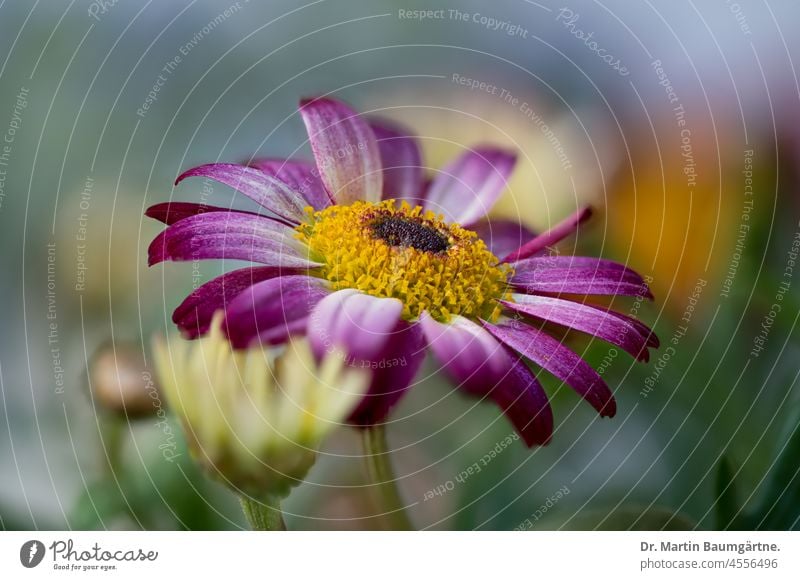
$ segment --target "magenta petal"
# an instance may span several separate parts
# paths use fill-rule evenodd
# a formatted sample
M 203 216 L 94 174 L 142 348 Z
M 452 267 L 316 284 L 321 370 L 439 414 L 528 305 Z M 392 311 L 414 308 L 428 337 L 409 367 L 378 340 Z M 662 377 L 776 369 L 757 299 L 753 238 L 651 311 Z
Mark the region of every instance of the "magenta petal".
M 383 199 L 394 199 L 407 200 L 413 206 L 422 205 L 423 187 L 423 179 L 422 156 L 417 139 L 410 131 L 398 125 L 383 119 L 370 119 L 369 123 L 377 139 L 383 170 Z
M 187 261 L 216 258 L 245 260 L 272 266 L 308 268 L 318 265 L 303 258 L 297 251 L 293 228 L 264 216 L 231 212 L 217 212 L 200 214 L 184 218 L 169 226 L 152 241 L 148 249 L 148 264 L 153 265 L 166 260 Z
M 214 163 L 200 166 L 190 169 L 177 178 L 176 185 L 188 177 L 207 177 L 234 188 L 277 216 L 294 223 L 298 223 L 303 220 L 306 203 L 303 197 L 280 180 L 257 169 L 243 165 L 223 163 Z
M 511 363 L 511 358 L 506 350 L 489 332 L 479 325 L 461 316 L 454 316 L 449 323 L 439 323 L 425 311 L 420 317 L 420 323 L 429 347 L 445 370 L 464 388 L 472 393 L 483 394 L 505 376 Z
M 548 269 L 552 268 L 557 269 L 581 269 L 608 270 L 618 272 L 625 277 L 626 281 L 643 280 L 635 271 L 620 263 L 610 260 L 599 258 L 584 256 L 537 256 L 521 261 L 516 262 L 513 267 L 515 271 L 524 272 L 539 271 L 543 272 Z
M 616 262 L 594 258 L 569 256 L 559 257 L 530 257 L 514 264 L 515 272 L 509 283 L 525 292 L 569 293 L 576 294 L 645 296 L 652 299 L 652 294 L 642 277 L 630 268 Z
M 528 446 L 545 445 L 550 441 L 553 431 L 553 414 L 546 394 L 534 375 L 521 360 L 514 360 L 509 357 L 511 365 L 506 375 L 500 383 L 488 392 L 488 396 L 499 406 Z
M 424 313 L 420 318 L 420 324 L 425 334 L 426 342 L 445 371 L 457 381 L 459 387 L 476 396 L 487 396 L 499 406 L 529 446 L 547 444 L 552 433 L 553 425 L 552 413 L 545 393 L 536 379 L 523 363 L 513 357 L 506 348 L 484 328 L 460 316 L 453 317 L 451 322 L 445 324 L 434 320 L 429 314 Z
M 361 359 L 374 359 L 382 353 L 401 317 L 403 305 L 400 300 L 392 298 L 380 298 L 365 294 L 353 289 L 344 289 L 331 294 L 319 303 L 312 314 L 309 324 L 308 333 L 311 344 L 317 356 L 339 351 L 345 357 L 352 355 Z
M 470 225 L 488 213 L 506 187 L 516 161 L 516 154 L 492 147 L 481 147 L 463 154 L 442 168 L 441 172 L 435 176 L 428 190 L 424 208 L 439 214 L 444 214 L 446 221 Z
M 146 216 L 157 220 L 167 225 L 170 225 L 188 217 L 205 213 L 222 212 L 226 212 L 254 215 L 260 215 L 253 212 L 235 210 L 228 208 L 188 202 L 166 202 L 153 205 L 144 212 Z
M 293 190 L 301 194 L 308 204 L 316 210 L 320 210 L 329 206 L 333 201 L 323 184 L 316 166 L 311 162 L 283 159 L 254 159 L 247 164 L 283 182 Z
M 579 226 L 591 217 L 592 211 L 590 207 L 584 207 L 550 229 L 529 241 L 508 255 L 503 258 L 502 262 L 506 263 L 521 260 L 533 256 L 548 247 L 554 245 L 575 232 Z
M 546 370 L 571 387 L 586 400 L 603 416 L 613 417 L 616 412 L 616 403 L 609 388 L 597 372 L 574 352 L 564 346 L 557 340 L 543 331 L 514 320 L 509 320 L 497 325 L 484 322 L 486 327 L 496 338 Z
M 275 344 L 282 343 L 294 332 L 301 332 L 311 311 L 329 292 L 325 282 L 317 278 L 301 275 L 284 275 L 265 280 L 247 288 L 228 304 L 226 309 L 225 328 L 231 344 L 236 348 L 246 348 L 258 337 L 263 343 Z
M 632 325 L 640 334 L 649 348 L 658 348 L 660 345 L 660 341 L 655 333 L 645 324 L 634 318 L 609 309 L 605 311 L 610 315 L 620 319 Z
M 275 267 L 250 267 L 229 272 L 211 280 L 195 289 L 174 311 L 172 319 L 186 338 L 193 339 L 206 334 L 209 329 L 214 313 L 219 310 L 224 310 L 231 301 L 249 287 L 259 282 L 284 274 L 298 273 L 296 271 L 283 269 Z
M 361 357 L 352 352 L 348 360 L 351 365 L 357 368 L 368 368 L 372 370 L 373 376 L 369 387 L 363 399 L 347 420 L 352 424 L 365 427 L 384 422 L 391 410 L 399 401 L 411 385 L 425 357 L 425 343 L 422 332 L 418 324 L 411 324 L 401 320 L 393 330 L 391 336 L 384 346 L 380 355 L 369 358 Z
M 505 256 L 516 249 L 526 240 L 530 239 L 535 234 L 526 227 L 517 221 L 513 220 L 494 218 L 488 218 L 479 221 L 469 227 L 486 243 L 489 250 L 497 257 Z
M 367 393 L 350 418 L 350 422 L 358 425 L 367 426 L 383 421 L 391 408 L 401 397 L 410 384 L 424 357 L 424 343 L 421 328 L 401 320 L 402 304 L 399 300 L 370 296 L 351 289 L 336 292 L 324 298 L 316 307 L 310 315 L 307 329 L 308 337 L 316 355 L 320 358 L 327 354 L 343 357 L 353 367 L 371 369 L 373 376 Z
M 345 104 L 329 98 L 303 99 L 300 108 L 300 113 L 306 126 L 314 156 L 323 182 L 336 203 L 347 205 L 359 200 L 363 200 L 375 203 L 380 201 L 382 193 L 382 172 L 379 148 L 372 130 L 362 118 Z
M 639 328 L 623 318 L 615 316 L 608 311 L 577 302 L 544 296 L 514 295 L 514 302 L 502 301 L 503 305 L 508 309 L 587 333 L 618 346 L 639 360 L 649 361 L 648 340 L 639 332 Z

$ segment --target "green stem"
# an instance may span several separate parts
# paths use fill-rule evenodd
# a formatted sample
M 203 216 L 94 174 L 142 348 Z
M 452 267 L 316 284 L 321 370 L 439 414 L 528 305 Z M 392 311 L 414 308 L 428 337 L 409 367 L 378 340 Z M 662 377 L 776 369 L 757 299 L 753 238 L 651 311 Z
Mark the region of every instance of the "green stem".
M 390 462 L 389 453 L 385 429 L 383 426 L 374 426 L 369 428 L 363 429 L 362 438 L 365 459 L 371 483 L 371 489 L 384 511 L 384 517 L 391 530 L 414 530 L 406 511 L 397 485 L 397 481 Z
M 104 456 L 102 460 L 109 474 L 112 478 L 121 476 L 122 465 L 121 460 L 123 444 L 125 439 L 125 432 L 124 428 L 127 424 L 119 417 L 115 415 L 101 418 L 102 423 L 101 434 Z
M 268 496 L 261 501 L 245 496 L 240 496 L 240 502 L 246 519 L 252 530 L 263 531 L 285 531 L 286 527 L 282 515 L 280 504 L 280 498 L 276 496 Z

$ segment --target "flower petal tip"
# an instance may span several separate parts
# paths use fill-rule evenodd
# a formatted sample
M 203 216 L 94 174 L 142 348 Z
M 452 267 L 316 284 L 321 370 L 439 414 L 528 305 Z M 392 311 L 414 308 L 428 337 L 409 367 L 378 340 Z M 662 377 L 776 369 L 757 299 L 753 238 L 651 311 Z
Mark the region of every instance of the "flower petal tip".
M 587 205 L 580 209 L 576 221 L 578 224 L 583 223 L 590 219 L 594 215 L 594 210 L 591 205 Z
M 512 166 L 516 163 L 518 156 L 518 152 L 513 149 L 500 147 L 493 145 L 486 144 L 484 145 L 480 145 L 474 148 L 476 152 L 480 153 L 495 164 L 500 164 L 504 163 Z
M 144 215 L 152 219 L 156 219 L 160 221 L 158 217 L 155 216 L 161 216 L 160 207 L 165 204 L 156 204 L 149 207 L 145 210 Z
M 314 96 L 304 97 L 300 99 L 299 104 L 299 108 L 302 109 L 314 104 L 321 104 L 326 103 L 333 104 L 339 106 L 344 106 L 350 108 L 345 103 L 341 101 L 331 97 L 321 95 L 319 96 Z
M 600 417 L 605 417 L 612 418 L 616 415 L 617 411 L 617 407 L 615 398 L 611 397 L 599 410 Z
M 167 252 L 164 231 L 152 241 L 148 247 L 148 257 L 147 262 L 149 268 L 161 262 L 169 260 L 169 256 Z
M 173 185 L 176 186 L 185 179 L 191 176 L 192 174 L 193 168 L 185 171 L 178 175 L 174 181 Z
M 585 205 L 569 216 L 548 230 L 530 240 L 521 246 L 515 251 L 502 258 L 501 263 L 510 263 L 519 261 L 530 257 L 541 252 L 547 248 L 555 245 L 567 237 L 572 235 L 577 231 L 578 227 L 591 218 L 593 214 L 593 208 L 589 205 Z

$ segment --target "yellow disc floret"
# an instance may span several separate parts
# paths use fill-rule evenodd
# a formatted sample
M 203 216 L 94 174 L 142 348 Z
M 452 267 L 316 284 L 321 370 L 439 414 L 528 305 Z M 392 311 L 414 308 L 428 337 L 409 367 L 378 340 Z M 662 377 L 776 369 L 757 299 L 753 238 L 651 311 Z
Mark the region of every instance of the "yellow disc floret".
M 448 224 L 439 216 L 418 206 L 412 208 L 404 201 L 399 208 L 392 199 L 380 203 L 356 202 L 347 206 L 335 205 L 316 212 L 309 209 L 309 220 L 297 228 L 299 238 L 308 246 L 311 259 L 322 264 L 316 274 L 330 281 L 334 290 L 353 288 L 374 296 L 398 298 L 404 303 L 403 319 L 414 320 L 425 310 L 436 320 L 447 322 L 452 315 L 495 320 L 501 311 L 496 299 L 511 299 L 506 282 L 511 273 L 509 265 L 502 265 L 475 233 L 454 224 Z

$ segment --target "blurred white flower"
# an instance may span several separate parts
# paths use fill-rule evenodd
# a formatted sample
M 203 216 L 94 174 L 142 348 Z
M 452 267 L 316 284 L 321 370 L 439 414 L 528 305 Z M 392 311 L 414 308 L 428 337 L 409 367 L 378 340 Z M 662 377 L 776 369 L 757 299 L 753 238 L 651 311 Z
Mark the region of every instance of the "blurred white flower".
M 169 406 L 181 421 L 193 456 L 209 473 L 239 492 L 255 496 L 286 496 L 292 487 L 301 482 L 314 462 L 321 442 L 330 431 L 343 422 L 361 399 L 368 387 L 369 377 L 367 371 L 347 367 L 344 359 L 335 352 L 317 363 L 306 340 L 296 338 L 279 350 L 258 347 L 234 351 L 221 331 L 222 312 L 215 316 L 211 332 L 204 338 L 192 342 L 177 338 L 168 343 L 158 336 L 154 348 L 157 373 Z

